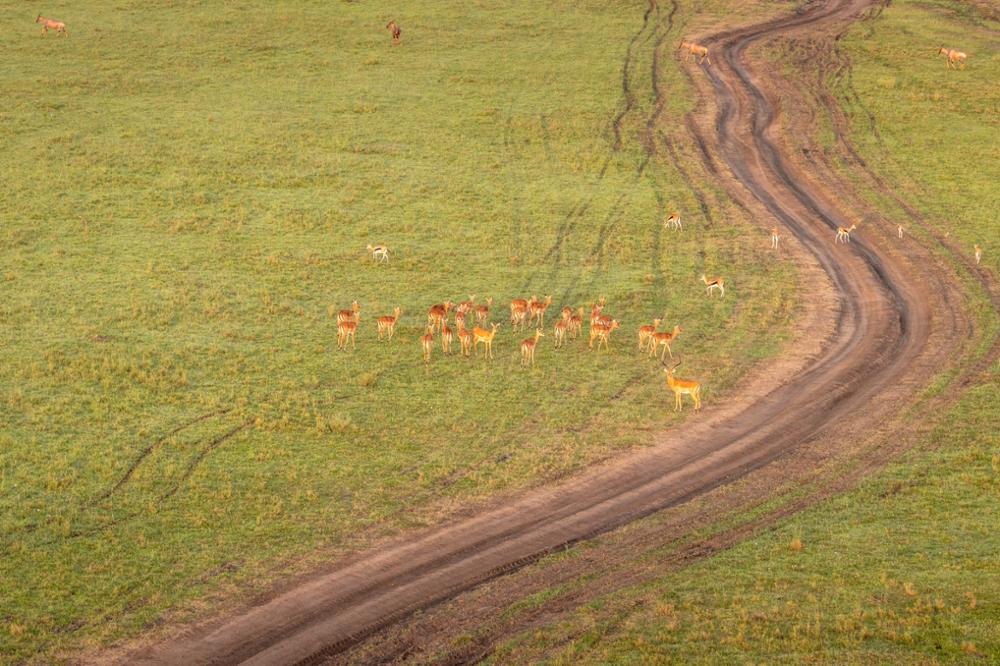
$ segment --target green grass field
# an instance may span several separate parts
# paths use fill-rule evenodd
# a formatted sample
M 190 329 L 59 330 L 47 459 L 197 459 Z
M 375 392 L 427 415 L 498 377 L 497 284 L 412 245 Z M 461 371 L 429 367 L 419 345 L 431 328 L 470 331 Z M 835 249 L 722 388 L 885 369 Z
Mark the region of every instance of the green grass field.
M 45 663 L 136 634 L 170 610 L 170 619 L 192 618 L 229 593 L 244 593 L 309 563 L 308 553 L 342 553 L 386 532 L 437 520 L 462 503 L 541 482 L 648 440 L 673 419 L 657 364 L 635 353 L 635 328 L 660 315 L 686 329 L 675 348 L 684 355 L 686 373 L 705 383 L 707 409 L 754 363 L 778 352 L 794 321 L 794 268 L 767 251 L 768 239 L 718 192 L 679 170 L 666 150 L 647 151 L 650 128 L 683 136 L 670 118 L 690 107 L 689 92 L 669 47 L 657 81 L 667 98 L 658 118 L 649 67 L 656 34 L 641 31 L 645 1 L 423 3 L 392 16 L 363 3 L 96 3 L 46 5 L 45 13 L 67 22 L 70 38 L 40 37 L 33 7 L 0 6 L 5 45 L 0 116 L 0 280 L 0 661 Z M 623 321 L 610 354 L 588 353 L 581 340 L 558 352 L 543 337 L 535 370 L 520 369 L 515 335 L 502 326 L 493 362 L 436 356 L 425 369 L 417 340 L 429 305 L 470 295 L 495 298 L 495 317 L 504 318 L 509 298 L 552 294 L 554 310 L 607 296 L 607 311 Z M 337 352 L 332 312 L 357 299 L 363 307 L 357 351 Z M 399 305 L 404 313 L 392 345 L 377 344 L 373 319 Z M 726 300 L 704 298 L 702 271 L 727 277 Z M 387 243 L 395 253 L 390 266 L 372 266 L 364 250 L 367 243 Z M 675 207 L 684 213 L 685 231 L 667 233 L 660 222 Z M 676 40 L 692 10 L 686 4 L 663 33 Z M 393 17 L 403 28 L 403 45 L 392 47 L 384 26 Z M 631 53 L 629 96 L 621 89 L 625 53 Z M 611 124 L 621 116 L 622 144 L 616 148 Z
M 557 625 L 541 627 L 512 639 L 496 653 L 495 663 L 790 663 L 859 664 L 1000 663 L 1000 429 L 1000 370 L 994 365 L 947 413 L 924 444 L 853 491 L 781 523 L 775 530 L 640 587 L 628 588 L 588 604 Z M 840 43 L 853 60 L 852 77 L 839 80 L 835 89 L 850 116 L 855 142 L 866 162 L 970 255 L 975 242 L 984 246 L 983 270 L 996 274 L 1000 265 L 1000 229 L 996 216 L 1000 177 L 1000 144 L 997 139 L 1000 63 L 1000 26 L 960 3 L 901 1 L 890 4 L 879 19 L 856 25 Z M 997 314 L 983 294 L 970 287 L 969 301 L 984 346 L 997 338 Z M 953 73 L 934 52 L 941 42 L 970 53 L 967 70 Z M 869 196 L 894 220 L 906 219 L 892 202 L 873 191 Z M 927 236 L 909 225 L 907 233 Z

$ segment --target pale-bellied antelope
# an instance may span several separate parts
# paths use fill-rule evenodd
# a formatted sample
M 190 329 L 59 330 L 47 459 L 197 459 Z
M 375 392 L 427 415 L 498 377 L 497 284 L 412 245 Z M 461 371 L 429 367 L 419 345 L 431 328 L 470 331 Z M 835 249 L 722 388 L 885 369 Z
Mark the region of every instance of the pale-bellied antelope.
M 462 355 L 467 357 L 470 356 L 473 344 L 473 335 L 471 331 L 465 328 L 459 327 L 458 334 L 460 345 L 460 351 Z
M 687 60 L 690 60 L 694 56 L 701 56 L 697 63 L 700 64 L 707 61 L 711 65 L 707 48 L 698 44 L 692 42 L 686 41 L 682 41 L 679 48 L 688 50 Z
M 592 326 L 590 332 L 590 341 L 587 348 L 592 349 L 594 340 L 598 340 L 598 352 L 603 342 L 606 350 L 610 351 L 609 344 L 609 338 L 612 332 L 620 326 L 618 320 L 612 320 L 610 324 L 597 323 Z
M 445 303 L 433 305 L 428 312 L 428 324 L 439 330 L 444 322 L 447 320 L 448 314 L 452 309 L 454 304 L 450 301 L 446 301 Z
M 641 326 L 638 330 L 638 335 L 639 351 L 643 351 L 646 345 L 650 343 L 651 336 L 655 333 L 662 320 L 660 319 L 654 319 L 652 325 Z
M 401 37 L 401 30 L 395 21 L 391 21 L 385 26 L 389 30 L 392 37 L 392 43 L 395 45 L 400 43 Z
M 719 289 L 721 297 L 724 297 L 725 290 L 724 289 L 724 279 L 720 277 L 710 280 L 702 273 L 701 278 L 706 286 L 706 294 L 710 296 L 715 289 Z
M 64 36 L 68 37 L 68 34 L 65 23 L 57 20 L 49 19 L 39 14 L 36 19 L 36 24 L 41 22 L 42 26 L 41 36 L 45 34 L 51 29 L 56 31 L 57 36 Z
M 902 224 L 899 224 L 897 228 L 898 238 L 902 239 L 904 235 L 904 228 Z
M 425 364 L 429 363 L 433 347 L 434 331 L 434 326 L 429 325 L 426 330 L 426 334 L 421 337 L 421 342 L 423 353 L 423 357 Z
M 779 236 L 777 227 L 772 229 L 771 238 L 771 245 L 772 249 L 777 249 L 779 244 Z
M 379 261 L 377 263 L 388 262 L 390 253 L 389 249 L 383 245 L 375 245 L 367 244 L 367 251 L 372 254 L 372 262 Z
M 514 330 L 520 330 L 526 326 L 528 320 L 529 310 L 527 307 L 516 306 L 511 309 L 511 325 Z
M 963 52 L 941 46 L 938 51 L 938 54 L 945 54 L 947 61 L 948 68 L 955 68 L 964 69 L 967 56 L 967 54 Z
M 573 316 L 574 312 L 573 308 L 569 306 L 564 306 L 560 312 L 561 317 L 563 321 L 567 321 Z
M 554 330 L 555 348 L 559 348 L 563 345 L 568 327 L 568 319 L 563 318 L 554 325 Z
M 681 215 L 677 212 L 673 212 L 664 220 L 664 228 L 671 228 L 677 230 L 681 230 L 682 228 Z
M 475 352 L 480 342 L 484 342 L 484 357 L 493 358 L 492 349 L 492 344 L 498 328 L 500 324 L 491 323 L 492 330 L 490 331 L 477 327 L 473 329 L 473 335 L 474 339 L 473 346 Z
M 453 341 L 453 332 L 446 322 L 442 324 L 441 331 L 441 335 L 443 351 L 446 354 L 450 354 L 451 345 Z
M 982 249 L 978 244 L 974 244 L 974 252 L 976 264 L 979 265 L 981 261 L 982 255 Z
M 675 325 L 673 331 L 667 332 L 657 332 L 652 335 L 649 342 L 650 356 L 654 356 L 658 348 L 662 346 L 664 349 L 660 354 L 660 360 L 663 361 L 664 352 L 669 353 L 672 360 L 673 356 L 670 347 L 670 343 L 675 340 L 679 333 L 683 332 L 679 325 Z
M 377 323 L 378 339 L 382 340 L 384 335 L 387 335 L 387 338 L 390 342 L 394 334 L 395 326 L 400 316 L 401 310 L 399 307 L 395 307 L 393 315 L 380 316 L 376 321 Z
M 686 394 L 690 395 L 694 402 L 694 407 L 697 412 L 701 407 L 700 391 L 701 387 L 699 383 L 694 381 L 684 380 L 675 378 L 673 374 L 674 370 L 681 364 L 681 360 L 677 360 L 679 361 L 672 367 L 664 365 L 664 370 L 667 376 L 667 383 L 669 388 L 673 391 L 675 399 L 675 404 L 674 411 L 682 410 L 682 395 Z
M 347 339 L 351 340 L 352 349 L 355 349 L 355 335 L 358 325 L 356 321 L 345 321 L 338 323 L 337 331 L 338 335 L 338 350 L 346 350 Z
M 349 321 L 352 321 L 356 323 L 360 322 L 360 306 L 357 301 L 353 301 L 352 304 L 351 310 L 340 310 L 337 315 L 337 322 L 338 324 Z
M 846 243 L 850 241 L 850 233 L 857 228 L 857 224 L 853 224 L 849 227 L 838 227 L 836 235 L 835 242 L 841 242 Z
M 543 303 L 543 301 L 537 301 L 529 305 L 530 316 L 529 319 L 529 323 L 533 322 L 537 319 L 537 326 L 541 327 L 544 326 L 544 318 L 545 312 L 552 302 L 552 297 L 550 294 Z
M 536 329 L 534 337 L 523 340 L 521 344 L 522 366 L 530 364 L 533 368 L 534 364 L 534 357 L 538 339 L 544 335 L 540 329 Z
M 573 338 L 576 339 L 579 335 L 583 321 L 584 309 L 581 305 L 578 309 L 577 313 L 571 316 L 567 322 L 567 331 L 572 334 Z
M 486 304 L 477 306 L 475 308 L 475 313 L 476 323 L 482 324 L 488 320 L 490 313 L 490 308 L 492 305 L 493 301 L 492 297 L 487 297 Z
M 476 296 L 473 294 L 469 295 L 469 299 L 458 303 L 455 309 L 457 313 L 461 313 L 463 315 L 467 315 L 473 310 Z

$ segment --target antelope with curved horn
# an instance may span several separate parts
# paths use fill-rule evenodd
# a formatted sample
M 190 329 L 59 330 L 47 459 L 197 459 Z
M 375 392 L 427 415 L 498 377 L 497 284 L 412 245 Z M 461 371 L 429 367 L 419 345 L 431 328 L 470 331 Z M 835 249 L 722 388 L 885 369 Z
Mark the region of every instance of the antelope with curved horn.
M 488 319 L 490 314 L 490 308 L 493 302 L 493 297 L 487 297 L 486 304 L 477 306 L 475 308 L 475 315 L 476 323 L 479 324 L 485 323 Z
M 849 227 L 838 227 L 835 238 L 835 242 L 841 242 L 846 243 L 850 241 L 850 233 L 857 228 L 857 224 L 853 224 Z
M 493 358 L 492 349 L 492 344 L 499 326 L 497 323 L 491 323 L 492 330 L 488 331 L 482 328 L 477 327 L 473 329 L 473 346 L 475 352 L 480 342 L 484 343 L 484 357 Z
M 41 22 L 42 28 L 41 35 L 45 35 L 51 29 L 56 31 L 57 36 L 63 36 L 68 37 L 68 33 L 64 22 L 47 18 L 39 14 L 36 19 L 36 24 Z
M 537 328 L 534 337 L 523 340 L 521 344 L 522 367 L 529 364 L 533 367 L 535 363 L 535 351 L 539 338 L 544 336 L 543 332 Z
M 695 410 L 699 411 L 701 407 L 701 401 L 700 394 L 701 386 L 698 382 L 687 380 L 678 379 L 674 377 L 673 373 L 676 368 L 680 366 L 682 360 L 678 360 L 676 364 L 672 367 L 668 366 L 664 363 L 664 370 L 667 376 L 667 383 L 669 388 L 673 391 L 675 399 L 675 404 L 674 411 L 678 411 L 682 410 L 682 395 L 686 394 L 690 395 L 694 403 Z
M 660 360 L 663 361 L 664 352 L 669 353 L 672 360 L 673 359 L 672 352 L 670 348 L 670 343 L 675 340 L 678 335 L 683 331 L 679 325 L 675 325 L 673 331 L 667 332 L 657 332 L 652 335 L 649 342 L 650 356 L 654 356 L 658 348 L 662 346 L 664 349 L 660 354 Z
M 951 69 L 962 69 L 964 70 L 967 57 L 966 53 L 952 49 L 945 48 L 942 44 L 938 51 L 938 55 L 942 54 L 946 56 L 947 65 Z
M 654 319 L 652 325 L 641 326 L 638 330 L 639 346 L 638 350 L 641 352 L 650 342 L 651 338 L 662 321 L 661 319 Z
M 395 306 L 393 315 L 380 316 L 376 321 L 377 324 L 378 338 L 381 341 L 386 334 L 389 342 L 394 334 L 394 330 L 400 316 L 401 309 Z
M 610 352 L 609 343 L 609 339 L 612 332 L 620 326 L 618 320 L 612 320 L 610 324 L 605 324 L 601 322 L 595 324 L 591 327 L 590 336 L 589 349 L 593 348 L 595 338 L 598 342 L 597 350 L 600 350 L 602 342 L 606 350 Z
M 724 289 L 724 279 L 720 277 L 709 280 L 703 273 L 700 278 L 706 286 L 706 294 L 711 296 L 713 290 L 718 289 L 722 297 L 724 297 L 725 290 Z
M 378 263 L 389 263 L 389 249 L 383 245 L 377 245 L 367 244 L 367 250 L 372 256 L 372 262 L 378 261 Z
M 706 61 L 711 64 L 707 47 L 685 40 L 681 42 L 679 49 L 687 49 L 688 52 L 686 60 L 690 60 L 694 56 L 700 57 L 697 64 L 701 64 Z

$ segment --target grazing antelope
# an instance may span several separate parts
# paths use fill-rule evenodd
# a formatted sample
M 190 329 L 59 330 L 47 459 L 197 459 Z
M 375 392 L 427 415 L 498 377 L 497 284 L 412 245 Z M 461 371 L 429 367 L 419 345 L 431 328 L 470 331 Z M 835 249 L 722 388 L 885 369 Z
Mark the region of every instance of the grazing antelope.
M 710 280 L 706 278 L 705 274 L 701 274 L 701 278 L 706 286 L 706 292 L 709 297 L 714 289 L 719 289 L 721 296 L 724 297 L 724 279 L 720 277 Z
M 588 348 L 592 350 L 594 339 L 598 340 L 598 352 L 603 342 L 606 350 L 610 351 L 609 346 L 609 338 L 612 332 L 620 326 L 618 320 L 612 320 L 610 324 L 598 323 L 591 327 L 590 336 L 590 340 Z
M 850 241 L 850 233 L 857 228 L 857 224 L 852 224 L 849 228 L 842 227 L 838 227 L 836 234 L 835 242 L 843 242 L 845 243 Z
M 554 326 L 554 332 L 555 346 L 558 350 L 564 343 L 566 334 L 569 324 L 568 319 L 564 318 L 557 322 Z
M 453 333 L 452 329 L 448 327 L 447 323 L 443 323 L 441 330 L 442 344 L 443 350 L 445 354 L 450 354 L 451 345 L 453 341 Z
M 338 350 L 346 350 L 347 339 L 351 340 L 352 349 L 355 349 L 355 335 L 358 325 L 356 321 L 344 321 L 338 323 L 337 331 L 338 335 Z
M 352 321 L 356 323 L 360 322 L 360 306 L 357 301 L 353 301 L 352 304 L 351 310 L 340 310 L 337 315 L 337 321 L 338 325 L 345 322 Z
M 42 30 L 41 35 L 45 34 L 51 29 L 56 31 L 57 36 L 64 36 L 68 37 L 68 34 L 65 23 L 57 20 L 49 19 L 39 14 L 34 22 L 42 24 Z
M 529 364 L 533 367 L 534 365 L 534 357 L 538 339 L 544 335 L 540 329 L 536 329 L 534 337 L 523 340 L 521 344 L 522 366 Z
M 492 351 L 492 343 L 497 331 L 499 324 L 491 323 L 492 330 L 490 331 L 477 327 L 473 329 L 473 335 L 474 339 L 473 346 L 474 351 L 476 351 L 480 342 L 484 342 L 484 359 L 487 355 L 491 359 L 493 358 Z
M 772 249 L 777 249 L 779 244 L 779 236 L 777 227 L 772 229 L 771 240 L 771 245 Z
M 537 326 L 541 327 L 544 326 L 544 318 L 545 312 L 552 302 L 552 298 L 550 294 L 543 303 L 543 301 L 536 301 L 529 306 L 530 315 L 529 320 L 529 324 L 537 319 Z
M 671 228 L 677 230 L 682 230 L 682 224 L 680 214 L 677 212 L 673 212 L 664 220 L 664 228 Z
M 394 334 L 395 326 L 400 316 L 401 310 L 399 307 L 394 307 L 394 315 L 387 315 L 379 317 L 376 321 L 377 324 L 378 338 L 381 341 L 386 334 L 387 338 L 390 342 Z
M 943 54 L 947 57 L 947 64 L 949 68 L 958 68 L 964 70 L 967 54 L 953 49 L 948 49 L 943 46 L 941 46 L 938 51 L 938 55 Z
M 694 407 L 697 412 L 701 407 L 700 391 L 701 387 L 699 383 L 694 381 L 684 380 L 675 378 L 673 374 L 674 370 L 682 363 L 679 359 L 678 362 L 672 367 L 664 365 L 664 370 L 667 376 L 667 383 L 669 388 L 673 391 L 675 399 L 675 404 L 674 411 L 678 411 L 682 410 L 682 395 L 686 394 L 691 396 L 694 402 Z
M 458 303 L 455 309 L 457 313 L 461 313 L 462 315 L 466 315 L 472 312 L 474 305 L 476 296 L 474 294 L 470 294 L 468 300 L 462 301 Z
M 458 333 L 460 344 L 460 351 L 461 355 L 468 357 L 471 352 L 473 344 L 473 333 L 464 327 L 460 327 Z
M 897 228 L 898 237 L 902 240 L 904 233 L 904 229 L 902 224 L 899 224 Z
M 367 251 L 371 253 L 373 263 L 377 259 L 379 263 L 385 262 L 388 263 L 390 251 L 385 245 L 375 245 L 367 244 Z
M 981 261 L 982 255 L 982 249 L 978 244 L 974 244 L 974 252 L 976 264 L 979 265 Z
M 681 42 L 679 49 L 688 49 L 688 55 L 686 59 L 689 60 L 694 56 L 700 56 L 700 60 L 698 60 L 698 64 L 701 64 L 706 61 L 711 64 L 707 47 L 691 42 L 685 40 Z
M 439 330 L 447 319 L 449 313 L 454 305 L 451 301 L 445 301 L 445 303 L 433 305 L 428 312 L 428 324 Z
M 488 320 L 490 312 L 490 308 L 492 305 L 493 301 L 492 297 L 487 297 L 485 305 L 480 305 L 475 307 L 475 313 L 476 323 L 482 324 Z
M 429 325 L 426 330 L 426 334 L 421 337 L 421 342 L 423 353 L 423 357 L 425 364 L 429 363 L 433 347 L 434 331 L 434 327 Z
M 390 21 L 385 27 L 390 31 L 392 38 L 392 44 L 396 45 L 400 43 L 401 35 L 401 30 L 395 21 Z
M 581 305 L 578 309 L 577 313 L 571 316 L 567 322 L 567 329 L 572 335 L 574 339 L 578 338 L 583 322 L 584 309 Z
M 649 342 L 650 356 L 654 356 L 658 348 L 662 346 L 664 349 L 660 354 L 660 360 L 663 361 L 664 352 L 668 352 L 673 360 L 672 352 L 670 348 L 670 343 L 683 331 L 679 325 L 675 325 L 673 331 L 669 332 L 659 332 L 653 333 Z
M 656 331 L 662 320 L 660 319 L 654 319 L 652 325 L 641 326 L 638 331 L 639 351 L 643 351 L 645 346 L 649 344 L 651 337 Z

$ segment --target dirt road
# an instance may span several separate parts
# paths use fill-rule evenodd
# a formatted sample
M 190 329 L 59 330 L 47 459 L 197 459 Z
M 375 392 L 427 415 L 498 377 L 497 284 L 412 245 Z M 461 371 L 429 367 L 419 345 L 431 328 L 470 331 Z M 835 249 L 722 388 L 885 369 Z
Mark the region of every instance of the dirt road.
M 921 278 L 934 256 L 918 245 L 901 252 L 886 233 L 858 233 L 850 244 L 834 245 L 834 230 L 859 220 L 861 204 L 836 178 L 791 154 L 778 135 L 776 89 L 748 66 L 745 51 L 756 41 L 792 31 L 840 30 L 873 4 L 870 0 L 832 0 L 811 5 L 801 13 L 708 38 L 714 64 L 691 70 L 718 113 L 711 126 L 692 128 L 726 187 L 766 214 L 765 226 L 779 225 L 814 269 L 803 285 L 814 291 L 805 329 L 792 354 L 745 384 L 741 396 L 725 405 L 714 405 L 676 431 L 665 433 L 656 445 L 549 488 L 533 491 L 482 514 L 406 537 L 272 596 L 237 614 L 195 627 L 169 641 L 128 655 L 128 664 L 316 664 L 414 611 L 521 567 L 545 554 L 696 496 L 779 458 L 807 440 L 826 439 L 833 446 L 841 439 L 878 428 L 948 363 L 957 363 L 962 348 L 942 359 L 936 342 L 968 338 L 969 325 L 955 306 L 960 292 L 944 278 L 931 285 Z

